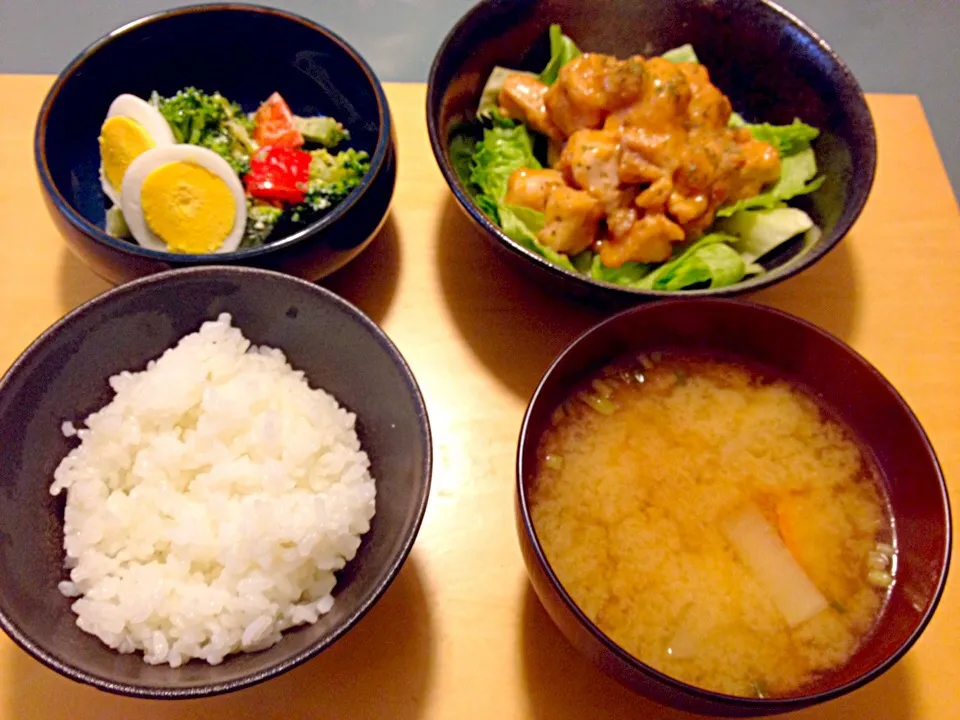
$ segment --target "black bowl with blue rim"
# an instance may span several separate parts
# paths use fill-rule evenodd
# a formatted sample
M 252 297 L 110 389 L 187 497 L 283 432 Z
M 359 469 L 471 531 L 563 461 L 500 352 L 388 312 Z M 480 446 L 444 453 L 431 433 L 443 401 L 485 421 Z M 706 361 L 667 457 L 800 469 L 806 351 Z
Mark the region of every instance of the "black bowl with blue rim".
M 314 280 L 330 274 L 357 256 L 374 237 L 386 219 L 396 180 L 396 147 L 388 104 L 383 88 L 366 61 L 341 38 L 315 22 L 284 11 L 244 4 L 213 4 L 179 8 L 142 18 L 111 32 L 80 53 L 56 79 L 40 110 L 35 133 L 35 160 L 48 209 L 72 251 L 100 275 L 114 284 L 168 269 L 211 264 L 232 264 L 263 267 Z M 276 90 L 282 95 L 296 115 L 333 115 L 350 132 L 349 146 L 369 153 L 371 166 L 360 185 L 327 214 L 259 247 L 215 254 L 190 255 L 152 250 L 106 234 L 105 215 L 110 204 L 101 187 L 98 136 L 112 100 L 124 92 L 148 99 L 153 91 L 167 97 L 188 86 L 220 93 L 251 113 Z
M 716 85 L 730 99 L 734 110 L 753 123 L 789 124 L 797 117 L 822 131 L 813 146 L 824 183 L 816 192 L 794 203 L 809 214 L 821 231 L 819 238 L 807 245 L 798 237 L 760 260 L 766 271 L 724 288 L 699 287 L 678 293 L 687 296 L 726 296 L 753 291 L 781 282 L 818 262 L 848 233 L 864 207 L 874 179 L 876 163 L 875 128 L 863 92 L 847 65 L 817 34 L 797 18 L 767 0 L 594 0 L 482 0 L 466 13 L 451 30 L 435 56 L 429 75 L 426 114 L 432 150 L 454 198 L 493 246 L 517 262 L 533 282 L 544 283 L 561 292 L 587 299 L 626 304 L 679 295 L 675 292 L 652 290 L 609 283 L 556 265 L 510 239 L 482 210 L 458 176 L 450 142 L 462 127 L 474 119 L 486 80 L 496 66 L 540 73 L 550 58 L 549 27 L 556 23 L 585 52 L 612 54 L 622 58 L 636 55 L 653 56 L 690 42 Z

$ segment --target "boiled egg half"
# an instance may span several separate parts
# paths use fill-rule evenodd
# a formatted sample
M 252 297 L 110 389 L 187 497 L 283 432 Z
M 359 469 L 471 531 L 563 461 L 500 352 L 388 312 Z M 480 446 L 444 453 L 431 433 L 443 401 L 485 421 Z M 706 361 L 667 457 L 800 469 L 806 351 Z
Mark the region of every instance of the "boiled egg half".
M 236 250 L 243 236 L 247 213 L 245 193 L 239 177 L 222 157 L 207 148 L 186 144 L 154 147 L 139 155 L 130 163 L 122 181 L 121 208 L 132 236 L 143 247 L 162 251 L 193 254 L 222 253 Z
M 140 98 L 130 94 L 122 94 L 112 102 L 100 132 L 99 141 L 101 161 L 100 173 L 103 190 L 114 204 L 119 204 L 123 179 L 131 163 L 144 152 L 156 147 L 173 145 L 175 141 L 171 128 L 157 108 Z

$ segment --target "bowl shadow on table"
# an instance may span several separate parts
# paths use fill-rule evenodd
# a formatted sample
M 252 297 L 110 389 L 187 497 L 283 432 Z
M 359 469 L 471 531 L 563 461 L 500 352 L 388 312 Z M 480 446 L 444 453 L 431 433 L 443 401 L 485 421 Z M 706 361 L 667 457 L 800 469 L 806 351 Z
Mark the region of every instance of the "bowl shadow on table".
M 629 691 L 596 669 L 570 645 L 550 619 L 528 582 L 524 593 L 520 640 L 524 678 L 531 718 L 535 720 L 624 720 L 629 717 L 647 720 L 692 720 L 703 717 L 668 708 Z M 840 699 L 780 717 L 801 720 L 910 720 L 917 716 L 910 660 L 908 656 L 874 682 Z
M 566 297 L 552 287 L 539 284 L 531 272 L 523 272 L 488 240 L 466 216 L 450 195 L 442 212 L 437 250 L 440 278 L 445 299 L 459 331 L 476 356 L 512 391 L 520 397 L 529 397 L 552 359 L 583 330 L 628 305 L 599 305 L 588 300 Z M 857 276 L 848 237 L 815 265 L 782 283 L 743 297 L 748 300 L 773 306 L 804 318 L 847 341 L 856 329 L 859 314 Z M 523 311 L 507 314 L 518 307 Z M 510 323 L 501 322 L 508 316 Z
M 397 287 L 401 256 L 401 250 L 395 221 L 391 213 L 369 246 L 348 264 L 326 278 L 318 282 L 356 305 L 376 322 L 381 324 L 389 310 Z M 62 316 L 87 301 L 113 287 L 90 269 L 73 253 L 64 246 L 61 250 L 58 274 L 58 298 Z
M 377 323 L 382 324 L 390 309 L 397 287 L 402 256 L 402 252 L 395 220 L 391 212 L 377 235 L 362 253 L 345 266 L 326 278 L 320 280 L 319 284 L 326 287 L 357 306 Z
M 428 600 L 414 552 L 382 599 L 351 631 L 321 655 L 282 676 L 245 690 L 208 699 L 179 701 L 150 701 L 125 698 L 100 692 L 68 680 L 42 668 L 24 653 L 11 649 L 11 676 L 3 679 L 12 689 L 6 716 L 20 720 L 130 720 L 261 720 L 266 718 L 344 720 L 415 720 L 422 716 L 434 668 L 435 635 Z
M 80 305 L 111 288 L 111 284 L 99 276 L 90 269 L 72 252 L 65 245 L 60 248 L 60 258 L 58 268 L 57 289 L 60 313 L 64 315 Z
M 515 263 L 496 248 L 466 216 L 450 194 L 443 208 L 436 251 L 441 284 L 445 300 L 459 332 L 479 360 L 510 390 L 523 399 L 529 397 L 554 357 L 580 333 L 607 315 L 613 314 L 614 309 L 591 306 L 585 302 L 566 297 L 549 287 L 542 287 L 531 273 L 520 271 Z
M 858 279 L 851 249 L 852 236 L 848 236 L 814 265 L 791 278 L 752 294 L 744 295 L 743 299 L 775 307 L 805 319 L 848 342 L 855 332 L 859 313 Z

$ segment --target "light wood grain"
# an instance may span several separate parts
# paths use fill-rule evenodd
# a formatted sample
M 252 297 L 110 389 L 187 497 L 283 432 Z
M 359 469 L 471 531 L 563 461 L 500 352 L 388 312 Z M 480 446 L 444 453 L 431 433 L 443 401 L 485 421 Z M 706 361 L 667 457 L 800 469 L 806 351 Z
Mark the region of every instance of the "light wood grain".
M 526 401 L 554 353 L 602 314 L 540 290 L 496 255 L 456 208 L 433 161 L 423 120 L 424 88 L 418 84 L 387 86 L 398 129 L 400 174 L 391 221 L 366 254 L 326 283 L 368 311 L 384 327 L 408 359 L 424 391 L 435 435 L 434 485 L 424 526 L 409 562 L 381 602 L 346 638 L 315 660 L 278 679 L 230 696 L 171 704 L 115 698 L 69 682 L 36 663 L 5 638 L 0 639 L 0 720 L 159 720 L 271 718 L 415 719 L 508 719 L 560 720 L 686 717 L 636 697 L 594 671 L 566 643 L 547 618 L 529 588 L 519 554 L 512 517 L 513 465 L 516 439 Z M 868 207 L 847 240 L 809 272 L 753 297 L 813 320 L 851 343 L 894 382 L 917 412 L 933 440 L 954 491 L 960 464 L 957 400 L 960 395 L 960 215 L 918 99 L 911 96 L 871 96 L 880 138 L 880 170 Z M 0 367 L 6 367 L 27 344 L 60 316 L 107 287 L 68 253 L 43 209 L 32 161 L 32 129 L 37 109 L 51 81 L 48 77 L 0 76 L 0 339 Z M 863 690 L 794 717 L 873 720 L 942 719 L 960 716 L 960 638 L 960 581 L 951 581 L 935 619 L 913 650 L 890 672 Z

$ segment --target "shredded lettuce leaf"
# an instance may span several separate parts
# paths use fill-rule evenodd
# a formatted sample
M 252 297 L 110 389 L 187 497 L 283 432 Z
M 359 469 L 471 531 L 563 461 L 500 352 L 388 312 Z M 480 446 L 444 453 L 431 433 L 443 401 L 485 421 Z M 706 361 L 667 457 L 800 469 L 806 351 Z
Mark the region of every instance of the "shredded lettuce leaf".
M 768 210 L 742 211 L 718 223 L 718 229 L 737 238 L 733 245 L 745 263 L 754 263 L 765 255 L 789 240 L 810 230 L 814 225 L 812 219 L 800 209 L 787 207 Z
M 670 50 L 663 53 L 661 57 L 674 63 L 694 63 L 699 64 L 699 60 L 695 52 L 694 47 L 690 44 L 685 44 L 676 48 Z
M 522 246 L 539 254 L 553 264 L 565 269 L 576 272 L 575 267 L 567 256 L 557 252 L 541 244 L 537 239 L 537 235 L 544 225 L 545 221 L 544 214 L 533 209 L 520 206 L 511 206 L 502 203 L 498 205 L 501 228 L 507 236 Z
M 595 258 L 595 253 L 588 249 L 572 257 L 571 261 L 576 271 L 585 275 L 589 274 Z
M 449 152 L 453 168 L 461 182 L 468 190 L 470 189 L 473 160 L 477 145 L 477 139 L 467 132 L 462 130 L 458 132 L 454 132 L 450 140 Z
M 489 116 L 493 122 L 492 127 L 485 128 L 482 141 L 477 143 L 473 158 L 470 182 L 478 190 L 477 201 L 483 211 L 494 220 L 499 222 L 497 208 L 505 196 L 509 177 L 516 170 L 520 168 L 540 169 L 541 165 L 533 153 L 533 139 L 525 125 L 506 118 L 495 111 Z
M 549 34 L 551 53 L 551 59 L 538 78 L 547 85 L 551 85 L 556 82 L 561 68 L 570 61 L 581 55 L 581 52 L 572 39 L 562 33 L 561 25 L 554 24 L 550 26 Z
M 698 284 L 706 282 L 713 288 L 733 285 L 744 277 L 746 270 L 746 264 L 737 252 L 730 246 L 737 238 L 724 233 L 710 233 L 697 240 L 673 259 L 661 265 L 634 285 L 639 288 L 661 290 L 679 290 Z
M 769 190 L 756 196 L 720 208 L 717 213 L 718 218 L 730 217 L 739 211 L 754 209 L 770 209 L 780 207 L 787 201 L 799 196 L 813 192 L 820 188 L 824 181 L 823 176 L 815 178 L 817 171 L 816 159 L 812 148 L 808 148 L 798 153 L 781 159 L 781 173 L 779 181 Z
M 666 274 L 655 284 L 655 288 L 671 291 L 680 290 L 695 285 L 706 282 L 713 288 L 729 286 L 734 284 L 743 278 L 745 273 L 745 264 L 739 254 L 729 245 L 722 243 L 715 243 L 701 247 Z
M 493 125 L 484 129 L 483 139 L 479 142 L 465 134 L 456 135 L 452 138 L 450 152 L 455 171 L 474 197 L 482 211 L 497 223 L 506 235 L 522 246 L 540 255 L 553 264 L 571 271 L 576 271 L 569 258 L 541 244 L 536 237 L 546 222 L 543 213 L 524 207 L 507 205 L 504 201 L 509 177 L 518 168 L 540 169 L 541 165 L 533 153 L 533 139 L 525 125 L 503 117 L 495 108 L 487 118 Z
M 588 273 L 591 278 L 615 284 L 630 286 L 639 282 L 653 271 L 653 265 L 636 262 L 626 262 L 619 268 L 609 268 L 602 263 L 599 255 L 593 254 Z
M 744 125 L 756 139 L 770 144 L 775 147 L 782 158 L 797 154 L 810 148 L 810 143 L 819 136 L 821 131 L 796 119 L 790 125 L 776 126 L 767 123 L 759 124 L 748 124 Z

